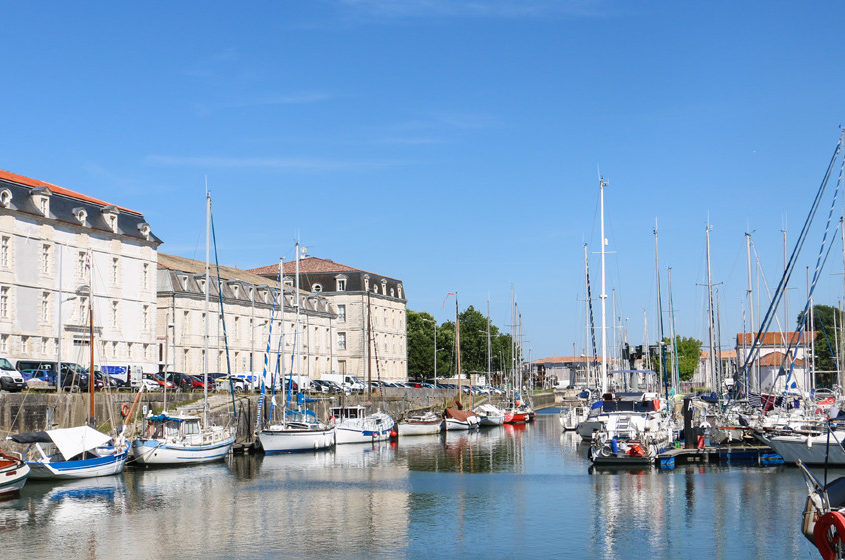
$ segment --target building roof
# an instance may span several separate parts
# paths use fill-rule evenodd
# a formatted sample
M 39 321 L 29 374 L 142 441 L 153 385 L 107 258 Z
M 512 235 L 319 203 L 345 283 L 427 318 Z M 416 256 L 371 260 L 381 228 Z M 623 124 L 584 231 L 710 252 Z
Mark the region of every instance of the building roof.
M 393 280 L 397 280 L 380 274 L 373 273 L 329 260 L 316 257 L 307 257 L 299 260 L 299 269 L 301 274 L 335 273 L 350 272 L 356 272 L 367 273 Z M 278 263 L 269 265 L 251 269 L 247 271 L 259 275 L 278 275 Z M 288 261 L 284 263 L 284 274 L 296 274 L 296 261 Z
M 8 181 L 35 188 L 42 187 L 49 189 L 52 193 L 83 201 L 106 206 L 114 206 L 125 212 L 140 214 L 140 212 L 123 207 L 86 195 L 80 193 L 54 184 L 20 175 L 0 169 L 0 178 Z
M 737 358 L 737 350 L 721 350 L 721 359 L 733 359 Z M 709 352 L 702 351 L 700 357 L 701 359 L 709 358 L 710 355 Z
M 798 340 L 798 332 L 791 331 L 789 332 L 769 332 L 764 334 L 761 341 L 761 346 L 768 346 L 783 347 L 790 343 L 791 340 Z M 737 333 L 736 337 L 737 347 L 751 346 L 757 333 L 749 333 Z M 815 339 L 816 333 L 812 332 L 813 339 Z M 807 340 L 804 336 L 801 340 Z
M 158 268 L 161 269 L 184 272 L 191 274 L 204 274 L 205 270 L 205 262 L 167 254 L 158 251 Z M 267 285 L 278 289 L 278 283 L 267 278 L 247 271 L 232 267 L 219 266 L 219 277 L 224 280 L 237 280 L 256 285 Z M 217 267 L 212 263 L 210 271 L 211 276 L 217 277 Z
M 784 353 L 777 351 L 773 351 L 762 357 L 759 361 L 759 366 L 772 367 L 779 367 L 783 362 L 785 355 Z M 794 362 L 796 366 L 804 366 L 805 361 L 801 359 L 795 359 Z

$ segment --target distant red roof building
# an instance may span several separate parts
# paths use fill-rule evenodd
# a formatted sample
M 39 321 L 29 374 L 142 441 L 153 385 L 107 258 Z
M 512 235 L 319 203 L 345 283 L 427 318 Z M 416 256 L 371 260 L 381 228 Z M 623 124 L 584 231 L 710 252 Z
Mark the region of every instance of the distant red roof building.
M 761 341 L 762 346 L 784 347 L 792 341 L 797 341 L 799 332 L 769 332 L 764 334 Z M 756 333 L 749 333 L 737 333 L 736 338 L 737 344 L 737 348 L 750 347 L 753 343 Z M 806 333 L 800 340 L 806 341 Z M 816 332 L 811 333 L 814 340 Z

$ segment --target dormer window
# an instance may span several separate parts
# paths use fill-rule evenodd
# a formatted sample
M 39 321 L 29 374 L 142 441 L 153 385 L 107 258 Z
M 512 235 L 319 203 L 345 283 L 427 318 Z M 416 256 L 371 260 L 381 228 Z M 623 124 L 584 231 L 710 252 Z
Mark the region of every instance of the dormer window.
M 340 292 L 345 291 L 346 291 L 347 283 L 347 278 L 344 276 L 337 276 L 336 279 L 336 291 Z
M 114 206 L 107 206 L 102 209 L 102 214 L 108 228 L 108 229 L 114 233 L 118 232 L 117 226 L 119 210 Z
M 373 293 L 377 294 L 379 293 L 378 286 L 374 284 L 372 289 Z
M 403 290 L 403 287 L 400 283 L 397 287 L 398 298 L 399 296 L 400 300 L 403 296 L 402 294 Z
M 50 211 L 49 200 L 52 193 L 47 187 L 39 187 L 32 190 L 31 196 L 38 212 L 45 217 L 49 217 Z
M 149 224 L 142 222 L 137 225 L 137 228 L 142 237 L 149 240 L 151 228 Z
M 387 283 L 385 279 L 382 279 L 381 282 L 381 293 L 385 295 L 387 294 Z
M 72 212 L 75 218 L 81 225 L 85 225 L 87 218 L 87 212 L 84 208 L 80 207 L 72 208 Z
M 239 286 L 237 285 L 233 285 L 232 288 L 235 299 L 239 297 Z
M 5 208 L 9 208 L 10 204 L 11 204 L 12 194 L 11 190 L 7 188 L 3 188 L 5 189 L 0 190 L 0 206 Z
M 179 281 L 182 287 L 182 291 L 187 291 L 187 288 L 188 280 L 187 276 L 179 276 Z
M 315 284 L 313 284 L 312 289 L 313 292 L 322 292 L 323 289 L 321 284 L 317 283 Z
M 370 283 L 370 279 L 369 275 L 364 275 L 363 279 L 364 281 L 364 290 L 367 291 L 369 290 Z
M 287 287 L 293 287 L 293 279 L 289 277 L 285 277 L 283 281 L 284 286 Z

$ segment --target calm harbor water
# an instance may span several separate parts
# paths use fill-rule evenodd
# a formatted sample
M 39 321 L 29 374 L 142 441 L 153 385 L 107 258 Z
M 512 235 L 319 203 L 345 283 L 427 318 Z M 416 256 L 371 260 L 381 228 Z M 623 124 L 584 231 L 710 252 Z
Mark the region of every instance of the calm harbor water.
M 0 503 L 0 533 L 5 552 L 24 558 L 256 558 L 605 558 L 624 559 L 659 558 L 688 559 L 817 558 L 818 554 L 799 533 L 798 524 L 806 490 L 798 470 L 790 467 L 680 467 L 673 471 L 590 470 L 585 447 L 573 433 L 562 434 L 556 413 L 539 415 L 534 425 L 501 427 L 476 433 L 450 433 L 442 437 L 418 437 L 376 446 L 347 445 L 328 452 L 260 457 L 235 457 L 224 463 L 189 468 L 148 470 L 128 469 L 122 476 L 58 484 L 28 483 L 19 499 Z

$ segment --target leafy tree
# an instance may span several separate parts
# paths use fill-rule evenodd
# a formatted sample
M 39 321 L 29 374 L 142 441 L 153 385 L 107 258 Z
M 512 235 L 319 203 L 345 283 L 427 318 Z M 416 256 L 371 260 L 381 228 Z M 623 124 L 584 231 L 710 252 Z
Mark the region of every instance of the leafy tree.
M 409 377 L 417 379 L 432 379 L 434 372 L 434 319 L 430 314 L 407 310 L 407 337 Z M 487 372 L 487 317 L 471 306 L 460 313 L 461 352 L 462 372 Z M 438 377 L 455 377 L 455 325 L 452 320 L 437 325 L 437 369 Z M 491 340 L 491 366 L 494 372 L 509 368 L 511 363 L 511 335 L 502 334 L 496 326 L 491 324 L 490 328 Z
M 702 342 L 692 337 L 686 337 L 676 336 L 676 348 L 678 360 L 678 368 L 681 381 L 686 381 L 692 378 L 698 366 L 701 352 Z M 665 347 L 667 368 L 671 368 L 671 338 L 665 338 L 664 343 Z M 662 363 L 658 355 L 653 362 L 655 371 L 661 374 Z

